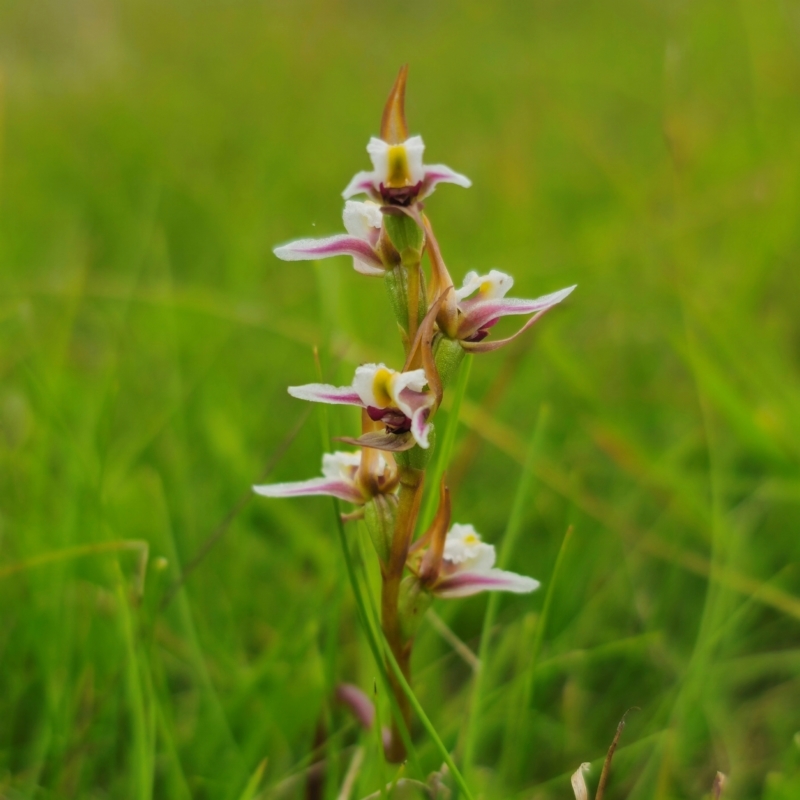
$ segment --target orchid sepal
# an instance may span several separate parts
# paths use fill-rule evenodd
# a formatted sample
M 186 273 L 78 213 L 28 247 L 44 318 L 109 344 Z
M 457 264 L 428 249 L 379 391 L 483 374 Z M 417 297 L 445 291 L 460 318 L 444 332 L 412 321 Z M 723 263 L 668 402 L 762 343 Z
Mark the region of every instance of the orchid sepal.
M 288 387 L 288 393 L 298 399 L 329 404 L 334 404 L 362 406 L 361 399 L 356 391 L 351 387 L 338 387 L 328 384 L 314 383 Z
M 339 451 L 335 453 L 323 455 L 322 464 L 323 477 L 303 481 L 279 483 L 253 486 L 253 490 L 260 495 L 271 498 L 283 498 L 313 496 L 331 496 L 356 505 L 363 505 L 373 496 L 393 493 L 397 485 L 397 476 L 395 462 L 389 457 L 372 458 L 369 483 L 362 479 L 361 472 L 363 452 L 352 453 Z
M 354 257 L 354 268 L 363 274 L 378 276 L 383 275 L 385 268 L 381 260 L 369 243 L 356 237 L 345 234 L 338 234 L 326 238 L 318 239 L 302 239 L 293 241 L 281 246 L 274 248 L 273 252 L 280 259 L 286 261 L 316 260 L 341 255 Z
M 279 483 L 253 486 L 253 491 L 262 496 L 272 498 L 284 498 L 308 496 L 331 496 L 349 502 L 357 504 L 363 502 L 364 498 L 359 490 L 345 481 L 322 478 L 316 478 L 303 481 Z
M 529 593 L 539 588 L 540 583 L 535 579 L 515 573 L 498 569 L 492 569 L 485 572 L 462 572 L 440 581 L 433 591 L 439 597 L 447 599 L 464 598 L 485 591 L 502 591 L 514 593 Z

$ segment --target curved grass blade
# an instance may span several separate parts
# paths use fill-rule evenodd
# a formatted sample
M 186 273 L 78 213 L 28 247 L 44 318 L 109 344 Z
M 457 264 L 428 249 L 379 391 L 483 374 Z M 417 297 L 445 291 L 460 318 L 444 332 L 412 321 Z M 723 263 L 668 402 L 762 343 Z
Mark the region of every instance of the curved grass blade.
M 533 467 L 539 453 L 544 430 L 549 417 L 549 407 L 543 404 L 540 409 L 527 452 L 523 469 L 517 488 L 514 501 L 500 548 L 498 564 L 501 569 L 506 568 L 520 532 L 522 519 L 534 479 Z M 475 673 L 470 709 L 464 740 L 462 763 L 463 770 L 467 775 L 472 764 L 480 719 L 481 694 L 483 690 L 484 677 L 487 671 L 491 633 L 496 618 L 499 601 L 499 594 L 491 593 L 488 600 L 482 628 L 478 658 L 480 667 Z

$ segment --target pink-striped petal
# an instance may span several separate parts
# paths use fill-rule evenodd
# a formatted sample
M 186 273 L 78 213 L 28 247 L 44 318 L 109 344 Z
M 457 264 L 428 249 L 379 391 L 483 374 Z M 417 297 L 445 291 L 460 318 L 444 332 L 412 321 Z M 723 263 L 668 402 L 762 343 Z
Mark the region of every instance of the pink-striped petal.
M 273 252 L 279 258 L 286 261 L 313 260 L 342 255 L 349 255 L 375 267 L 382 267 L 382 262 L 368 241 L 346 234 L 338 234 L 333 236 L 321 239 L 305 239 L 297 240 L 275 248 Z
M 347 502 L 358 504 L 364 504 L 364 497 L 353 484 L 340 480 L 325 478 L 317 478 L 304 481 L 271 484 L 254 486 L 253 490 L 264 497 L 280 498 L 323 495 L 336 497 Z
M 376 200 L 380 200 L 380 195 L 376 188 L 377 177 L 375 171 L 359 171 L 353 178 L 342 193 L 343 198 L 347 199 L 358 194 L 365 193 Z
M 426 449 L 429 447 L 429 434 L 432 426 L 426 423 L 430 412 L 429 406 L 416 409 L 411 418 L 411 433 L 415 441 L 421 448 Z
M 288 393 L 296 398 L 320 403 L 354 405 L 364 407 L 358 394 L 350 387 L 337 387 L 330 385 L 316 383 L 299 386 L 288 387 Z
M 431 194 L 434 190 L 437 184 L 444 182 L 458 185 L 468 189 L 472 184 L 471 180 L 465 176 L 454 171 L 448 167 L 442 164 L 424 166 L 424 176 L 421 189 L 418 196 L 420 200 Z
M 497 569 L 485 570 L 487 571 L 464 572 L 456 573 L 439 582 L 432 590 L 439 597 L 452 599 L 470 596 L 485 591 L 503 591 L 515 593 L 528 593 L 537 589 L 541 584 L 534 579 L 511 572 Z
M 485 327 L 493 321 L 505 316 L 514 315 L 525 315 L 546 310 L 556 305 L 566 298 L 577 287 L 575 285 L 535 299 L 505 298 L 497 298 L 476 302 L 467 310 L 459 324 L 459 336 L 468 336 Z

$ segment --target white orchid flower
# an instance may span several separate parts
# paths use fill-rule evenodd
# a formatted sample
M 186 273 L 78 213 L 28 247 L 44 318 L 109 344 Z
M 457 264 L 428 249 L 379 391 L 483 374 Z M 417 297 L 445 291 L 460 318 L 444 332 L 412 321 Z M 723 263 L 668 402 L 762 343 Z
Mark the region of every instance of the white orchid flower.
M 327 495 L 361 506 L 371 498 L 370 489 L 359 479 L 363 452 L 346 452 L 338 451 L 332 454 L 323 454 L 322 469 L 323 477 L 302 481 L 253 486 L 253 490 L 263 496 L 276 498 Z M 396 485 L 396 470 L 381 454 L 376 454 L 377 458 L 371 466 L 372 476 L 372 486 L 379 486 L 384 491 L 393 491 Z
M 380 239 L 382 216 L 379 205 L 373 202 L 347 201 L 343 213 L 343 222 L 347 233 L 319 239 L 300 239 L 275 248 L 273 252 L 279 258 L 286 261 L 313 260 L 342 255 L 352 256 L 354 269 L 363 274 L 373 276 L 382 276 L 386 267 L 384 259 L 391 260 L 393 254 L 387 247 L 381 246 Z
M 515 593 L 528 593 L 537 589 L 541 584 L 532 578 L 507 571 L 495 568 L 496 555 L 494 546 L 483 542 L 472 525 L 455 523 L 445 537 L 442 561 L 434 583 L 429 587 L 429 591 L 435 595 L 444 598 L 458 598 L 470 596 L 485 591 L 505 591 Z
M 428 165 L 423 164 L 424 143 L 421 136 L 416 135 L 394 144 L 372 136 L 366 148 L 374 170 L 357 172 L 341 195 L 347 199 L 363 192 L 375 200 L 388 204 L 406 205 L 417 200 L 421 200 L 431 194 L 439 183 L 451 183 L 467 188 L 471 186 L 471 180 L 442 164 Z
M 351 387 L 339 387 L 323 384 L 310 384 L 288 388 L 289 394 L 300 399 L 326 403 L 352 405 L 365 408 L 371 419 L 384 424 L 389 434 L 403 434 L 409 432 L 414 440 L 408 443 L 409 448 L 415 443 L 424 448 L 429 447 L 429 433 L 431 427 L 427 420 L 436 401 L 434 394 L 425 390 L 428 382 L 424 368 L 400 373 L 388 368 L 383 364 L 365 364 L 357 368 Z M 400 449 L 389 444 L 380 449 Z
M 429 300 L 441 296 L 443 300 L 438 312 L 436 322 L 441 332 L 447 337 L 460 343 L 463 349 L 469 352 L 486 352 L 497 349 L 510 342 L 530 327 L 547 311 L 562 301 L 575 289 L 575 285 L 535 299 L 505 298 L 514 282 L 510 275 L 494 269 L 484 276 L 472 271 L 465 276 L 462 287 L 453 292 L 453 282 L 445 264 L 429 221 L 424 217 L 427 247 L 432 269 L 429 287 Z M 485 342 L 490 330 L 502 317 L 511 315 L 531 315 L 530 319 L 513 335 L 504 339 Z
M 469 179 L 444 165 L 423 165 L 424 144 L 420 135 L 409 137 L 404 108 L 407 68 L 403 67 L 400 72 L 387 101 L 382 118 L 380 138 L 372 137 L 366 147 L 374 169 L 357 173 L 342 193 L 345 199 L 364 192 L 374 200 L 388 204 L 406 206 L 431 194 L 438 183 L 446 182 L 466 187 L 472 186 Z
M 472 271 L 465 276 L 462 288 L 455 291 L 458 314 L 453 337 L 459 340 L 464 348 L 470 352 L 486 352 L 497 349 L 512 341 L 536 322 L 541 315 L 565 299 L 575 289 L 574 285 L 535 299 L 505 298 L 506 293 L 512 288 L 514 281 L 510 275 L 494 269 L 485 276 Z M 504 339 L 484 342 L 489 333 L 489 329 L 503 317 L 512 315 L 533 315 L 514 335 Z

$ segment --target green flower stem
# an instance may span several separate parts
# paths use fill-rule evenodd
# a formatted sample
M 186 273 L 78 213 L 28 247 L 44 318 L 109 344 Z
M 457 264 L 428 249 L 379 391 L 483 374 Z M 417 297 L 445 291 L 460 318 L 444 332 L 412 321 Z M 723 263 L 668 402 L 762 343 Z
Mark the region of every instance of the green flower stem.
M 409 548 L 419 511 L 424 473 L 412 468 L 401 468 L 395 529 L 388 561 L 383 571 L 383 580 L 381 598 L 381 622 L 386 640 L 406 682 L 410 682 L 411 642 L 404 641 L 398 611 L 399 592 Z M 410 728 L 411 710 L 407 696 L 395 673 L 389 668 L 387 670 L 392 691 L 397 701 L 406 729 Z M 387 756 L 389 761 L 397 763 L 405 759 L 405 749 L 398 727 L 398 720 L 393 720 L 392 739 Z

